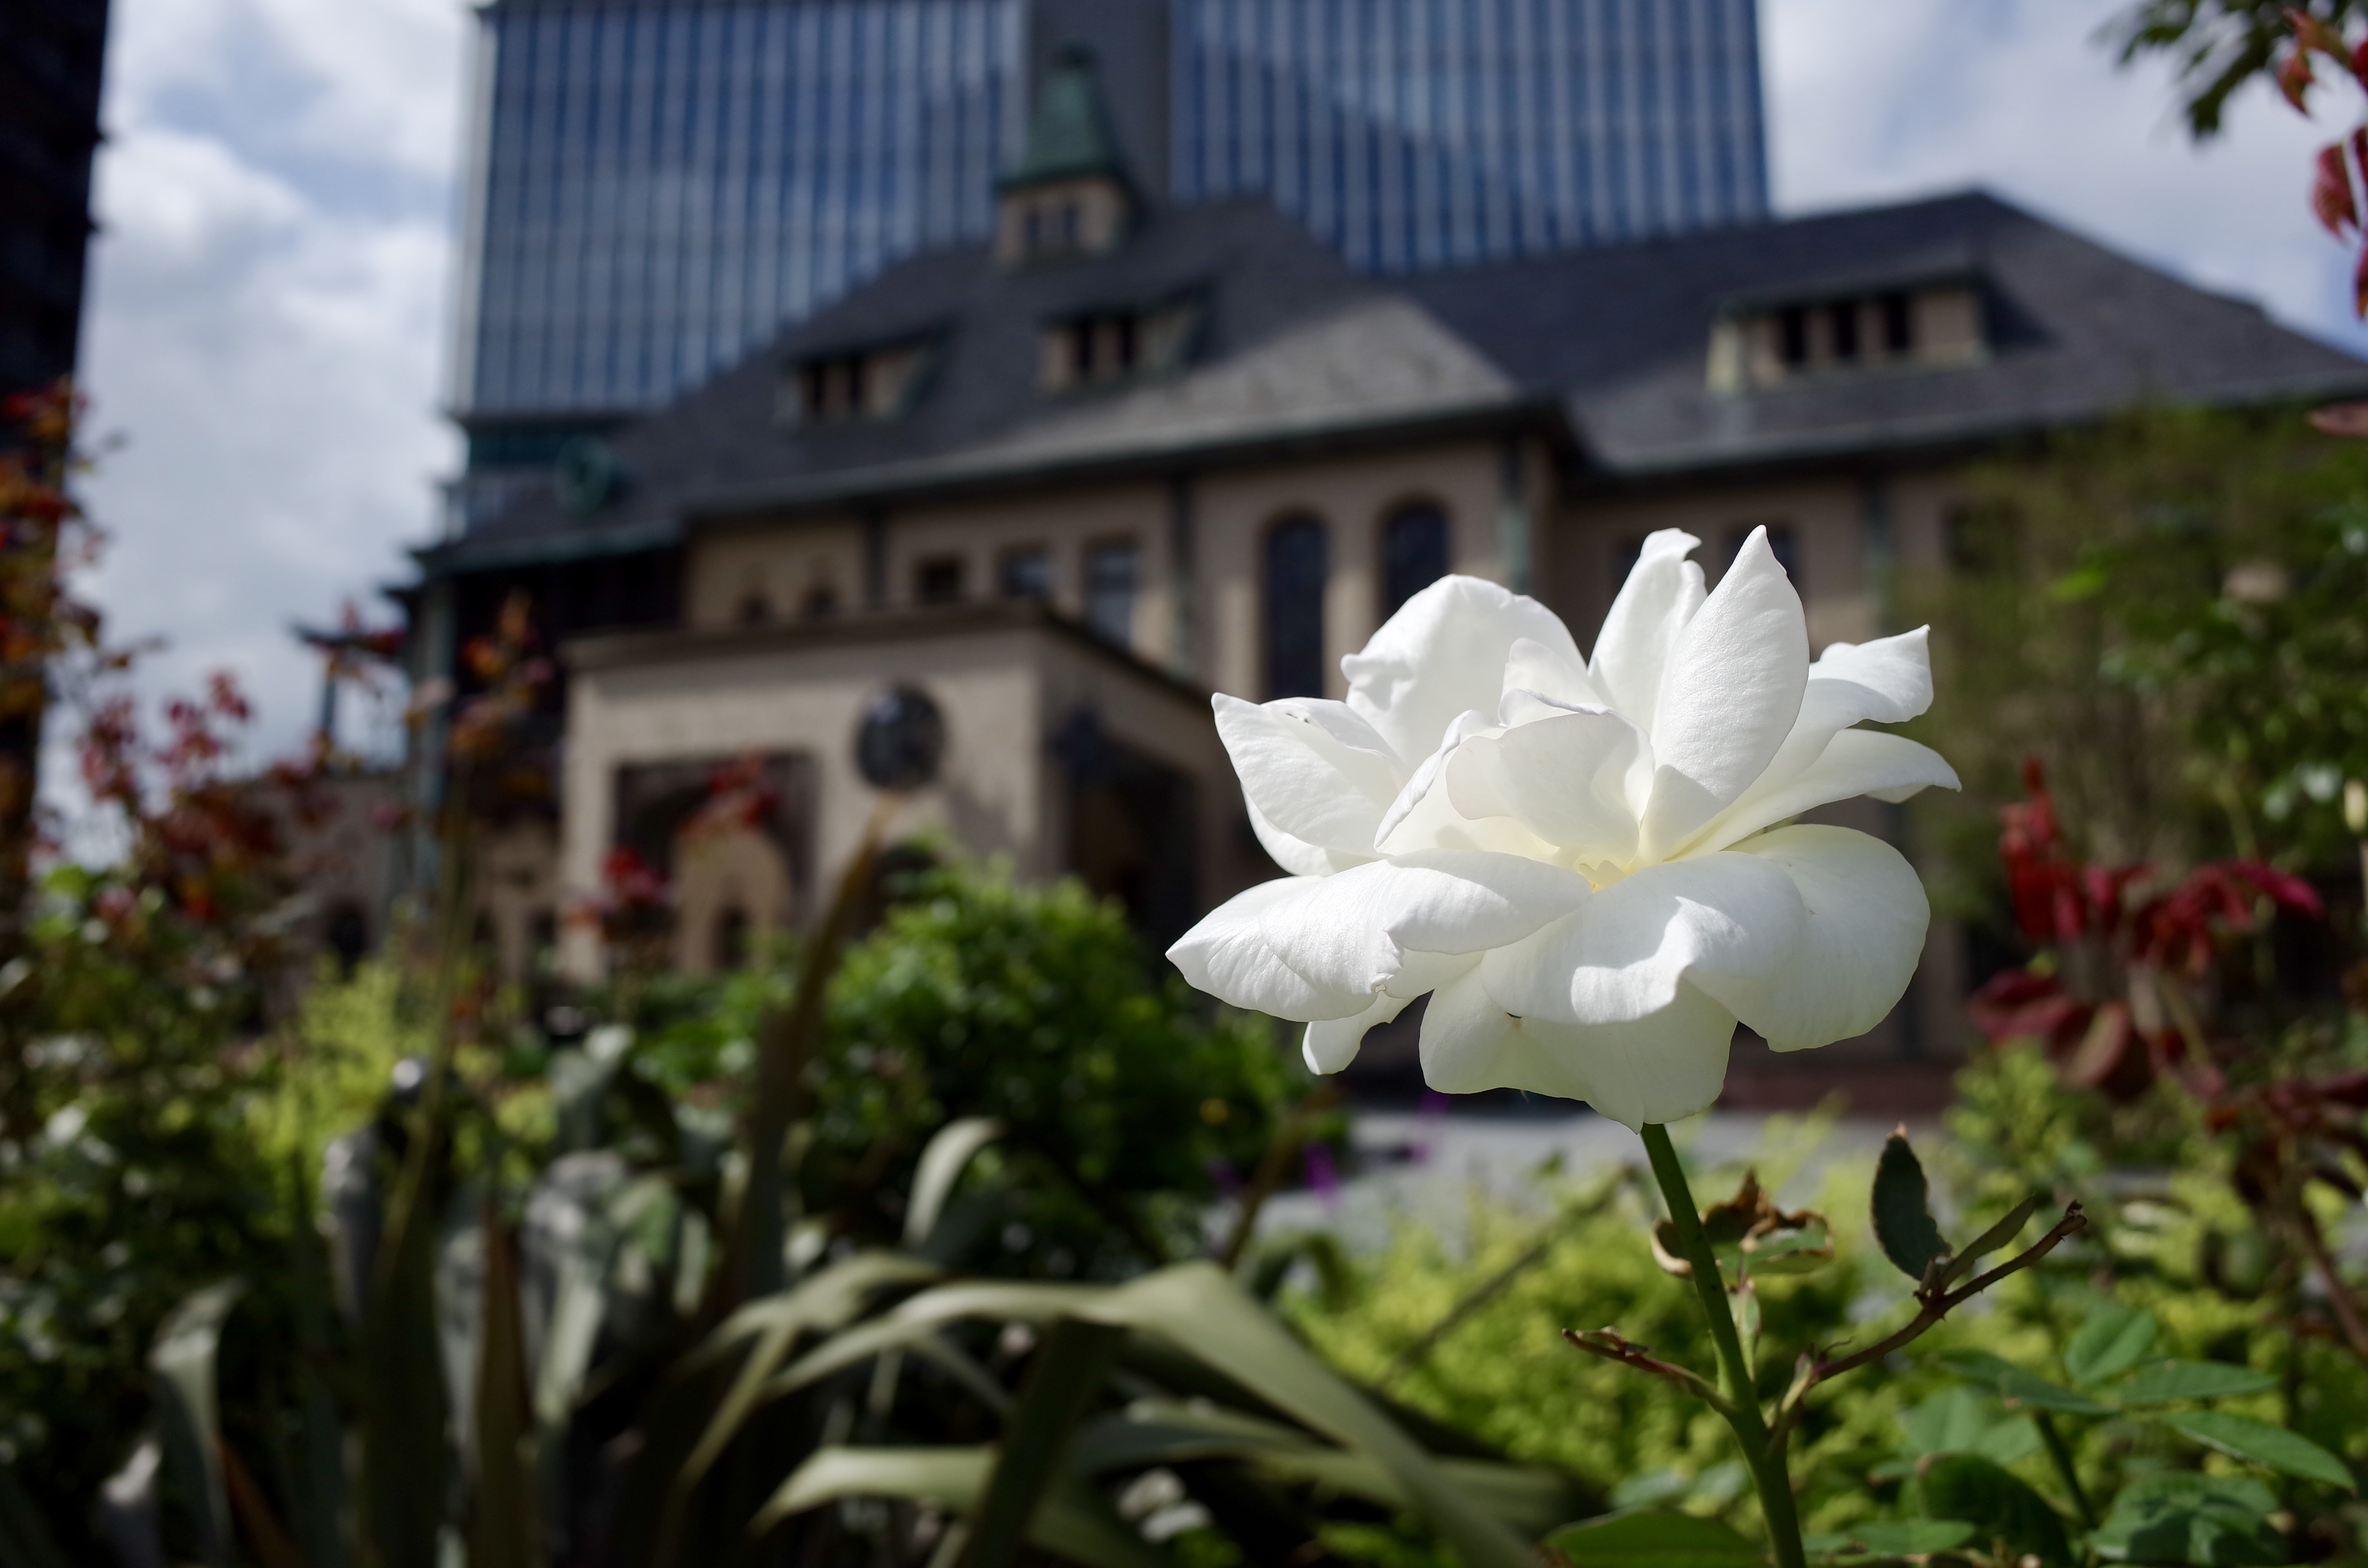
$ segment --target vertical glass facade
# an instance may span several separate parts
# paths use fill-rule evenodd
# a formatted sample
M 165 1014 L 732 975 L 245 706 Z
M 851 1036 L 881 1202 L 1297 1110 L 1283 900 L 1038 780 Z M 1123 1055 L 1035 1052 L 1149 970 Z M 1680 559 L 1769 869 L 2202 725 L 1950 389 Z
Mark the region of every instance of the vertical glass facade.
M 1765 216 L 1767 197 L 1754 0 L 1169 0 L 1175 25 L 1171 190 L 1180 199 L 1264 193 L 1362 269 L 1395 272 L 1676 232 Z
M 453 403 L 472 433 L 472 471 L 540 468 L 574 427 L 659 406 L 902 256 L 990 233 L 996 176 L 1020 141 L 1030 68 L 1076 20 L 1051 0 L 494 0 L 478 11 L 482 34 Z M 1167 0 L 1165 85 L 1167 169 L 1141 173 L 1177 201 L 1265 194 L 1362 268 L 1383 271 L 1441 266 L 1758 218 L 1767 210 L 1754 0 Z M 1111 82 L 1113 101 L 1150 101 L 1139 81 Z
M 630 413 L 655 406 L 737 359 L 781 327 L 907 253 L 985 233 L 992 219 L 993 180 L 1012 134 L 1023 55 L 1024 0 L 503 0 L 482 10 L 476 140 L 455 404 L 471 420 Z

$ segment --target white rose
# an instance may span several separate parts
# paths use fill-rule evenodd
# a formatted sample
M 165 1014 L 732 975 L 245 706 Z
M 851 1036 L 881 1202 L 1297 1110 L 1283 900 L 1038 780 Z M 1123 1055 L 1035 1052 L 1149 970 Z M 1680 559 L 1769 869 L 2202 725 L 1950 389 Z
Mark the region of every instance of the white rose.
M 1931 701 L 1925 631 L 1828 650 L 1812 665 L 1799 598 L 1758 529 L 1713 594 L 1687 555 L 1700 541 L 1670 529 L 1652 535 L 1606 619 L 1590 664 L 1551 610 L 1484 580 L 1451 575 L 1416 595 L 1344 665 L 1348 700 L 1213 701 L 1258 836 L 1289 876 L 1248 889 L 1208 915 L 1168 951 L 1190 983 L 1235 1005 L 1308 1023 L 1303 1050 L 1313 1071 L 1338 1072 L 1368 1029 L 1429 993 L 1419 1044 L 1425 1079 L 1443 1093 L 1511 1087 L 1581 1099 L 1631 1128 L 1690 1116 L 1717 1098 L 1737 1019 L 1785 1051 L 1867 1031 L 1896 1005 L 1921 953 L 1930 911 L 1916 872 L 1884 841 L 1845 828 L 1778 825 L 1810 807 L 1863 794 L 1892 801 L 1957 778 L 1930 748 L 1856 723 L 1908 720 Z

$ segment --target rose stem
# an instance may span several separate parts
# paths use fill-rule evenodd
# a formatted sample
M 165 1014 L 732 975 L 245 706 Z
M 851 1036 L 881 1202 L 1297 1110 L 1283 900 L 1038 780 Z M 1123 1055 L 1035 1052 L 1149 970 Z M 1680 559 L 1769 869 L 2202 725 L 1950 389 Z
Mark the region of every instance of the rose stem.
M 1724 1413 L 1736 1435 L 1756 1484 L 1779 1568 L 1804 1568 L 1805 1561 L 1797 1511 L 1789 1479 L 1785 1441 L 1770 1443 L 1755 1387 L 1726 1298 L 1717 1261 L 1705 1234 L 1688 1182 L 1664 1125 L 1648 1122 L 1641 1131 L 1652 1168 L 1668 1208 L 1679 1247 L 1708 1320 L 1731 1410 Z

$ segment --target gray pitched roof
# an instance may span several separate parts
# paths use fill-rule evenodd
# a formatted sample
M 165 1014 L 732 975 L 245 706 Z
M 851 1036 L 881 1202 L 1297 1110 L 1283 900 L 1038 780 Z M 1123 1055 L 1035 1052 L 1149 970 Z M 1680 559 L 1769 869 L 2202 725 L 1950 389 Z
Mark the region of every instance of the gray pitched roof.
M 1613 478 L 1971 442 L 2090 419 L 2145 399 L 2230 403 L 2368 392 L 2368 364 L 2272 324 L 2257 307 L 2194 289 L 1980 193 L 1388 278 L 1362 278 L 1265 203 L 1249 200 L 1161 210 L 1117 253 L 1019 270 L 998 268 L 984 245 L 939 251 L 902 263 L 673 405 L 620 432 L 612 443 L 629 478 L 621 495 L 587 519 L 537 494 L 424 559 L 459 568 L 668 543 L 689 517 L 861 498 L 930 484 L 981 483 L 1292 439 L 1332 439 L 1427 421 L 1562 418 L 1595 469 Z M 1713 320 L 1746 302 L 1802 301 L 1938 278 L 1975 278 L 1984 292 L 1993 353 L 1978 366 L 1831 377 L 1734 395 L 1709 390 L 1705 361 Z M 1082 397 L 1050 397 L 1036 385 L 1042 324 L 1086 311 L 1155 304 L 1190 292 L 1202 301 L 1203 328 L 1192 368 L 1167 381 Z M 803 358 L 927 336 L 941 344 L 934 376 L 907 415 L 894 421 L 785 428 L 776 413 L 784 366 Z
M 1406 277 L 1396 284 L 1533 391 L 1561 396 L 1589 458 L 1616 474 L 1631 475 L 1974 440 L 2083 422 L 2145 400 L 2240 403 L 2368 392 L 2368 364 L 2273 324 L 2256 305 L 2200 290 L 1978 191 L 1922 201 L 1714 230 L 1674 238 Z M 1711 326 L 1723 307 L 1809 301 L 1945 278 L 1973 278 L 1982 288 L 1993 354 L 1980 366 L 1827 377 L 1738 395 L 1712 392 L 1705 373 Z

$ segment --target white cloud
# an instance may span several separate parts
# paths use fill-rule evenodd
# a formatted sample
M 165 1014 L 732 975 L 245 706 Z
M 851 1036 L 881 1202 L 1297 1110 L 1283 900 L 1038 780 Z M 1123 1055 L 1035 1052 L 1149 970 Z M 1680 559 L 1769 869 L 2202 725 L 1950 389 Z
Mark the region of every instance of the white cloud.
M 2223 137 L 2197 149 L 2177 117 L 2171 74 L 2158 59 L 2122 71 L 2102 34 L 2126 0 L 1762 0 L 1763 67 L 1768 88 L 1773 184 L 1780 209 L 1793 212 L 1979 185 L 2207 288 L 2253 298 L 2286 322 L 2360 351 L 2368 342 L 2348 306 L 2350 256 L 2311 218 L 2305 204 L 2314 148 L 2350 124 L 2330 118 L 2344 108 L 2340 91 L 2327 92 L 2326 123 L 2313 126 L 2257 84 L 2234 102 Z
M 142 678 L 150 692 L 190 689 L 211 669 L 233 667 L 259 703 L 258 752 L 279 755 L 301 744 L 318 697 L 317 671 L 288 632 L 293 620 L 330 621 L 348 598 L 384 619 L 376 589 L 408 574 L 403 548 L 430 532 L 434 480 L 457 465 L 456 442 L 435 408 L 446 347 L 454 122 L 466 17 L 453 0 L 152 0 L 118 8 L 96 199 L 99 223 L 82 368 L 98 433 L 123 437 L 87 487 L 88 506 L 115 542 L 89 585 L 118 637 L 169 639 Z

